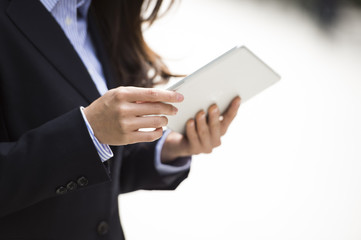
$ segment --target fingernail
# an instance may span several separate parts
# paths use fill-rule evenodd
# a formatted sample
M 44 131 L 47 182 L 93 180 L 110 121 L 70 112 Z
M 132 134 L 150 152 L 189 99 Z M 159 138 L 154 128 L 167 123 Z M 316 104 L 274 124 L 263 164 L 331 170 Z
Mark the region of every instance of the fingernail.
M 173 113 L 174 115 L 178 112 L 178 108 L 177 108 L 173 106 Z
M 184 100 L 184 96 L 181 94 L 179 93 L 178 92 L 176 97 L 177 101 L 183 101 Z
M 213 114 L 218 114 L 219 112 L 219 108 L 217 107 L 215 107 L 212 111 Z
M 189 126 L 192 127 L 194 126 L 194 120 L 190 120 L 189 122 Z

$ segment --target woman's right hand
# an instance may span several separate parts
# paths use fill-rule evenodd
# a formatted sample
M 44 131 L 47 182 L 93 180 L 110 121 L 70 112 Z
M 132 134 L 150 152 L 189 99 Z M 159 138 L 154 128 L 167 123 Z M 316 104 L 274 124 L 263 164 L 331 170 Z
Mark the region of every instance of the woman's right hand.
M 176 92 L 152 88 L 122 87 L 110 90 L 84 109 L 84 113 L 93 130 L 95 136 L 100 143 L 111 145 L 125 145 L 140 142 L 150 142 L 159 139 L 163 133 L 162 127 L 167 125 L 168 119 L 164 116 L 153 116 L 156 115 L 176 115 L 177 109 L 173 106 L 164 102 L 174 103 L 183 101 L 184 96 Z M 138 131 L 142 128 L 153 128 L 156 130 L 150 131 Z

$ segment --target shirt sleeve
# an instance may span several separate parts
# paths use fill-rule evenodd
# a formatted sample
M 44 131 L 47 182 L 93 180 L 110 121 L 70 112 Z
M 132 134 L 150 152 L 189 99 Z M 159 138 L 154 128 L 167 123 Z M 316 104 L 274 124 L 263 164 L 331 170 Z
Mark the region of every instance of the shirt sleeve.
M 156 146 L 155 153 L 155 167 L 158 172 L 162 175 L 168 175 L 182 172 L 190 169 L 191 161 L 191 156 L 185 157 L 180 157 L 176 159 L 170 164 L 163 164 L 161 161 L 161 153 L 164 142 L 168 135 L 171 131 L 170 130 L 166 130 L 161 138 L 158 142 Z
M 190 169 L 191 161 L 191 156 L 185 157 L 181 157 L 176 159 L 170 164 L 163 164 L 161 161 L 161 153 L 164 142 L 168 135 L 172 131 L 166 130 L 163 135 L 156 145 L 155 154 L 155 167 L 158 172 L 162 175 L 168 175 L 177 173 L 185 171 Z M 85 123 L 87 127 L 90 136 L 92 140 L 100 158 L 103 163 L 112 157 L 113 157 L 113 153 L 111 150 L 109 145 L 100 143 L 95 136 L 93 131 L 83 111 L 83 107 L 80 108 Z
M 104 162 L 113 157 L 113 153 L 109 145 L 100 143 L 97 138 L 96 138 L 92 129 L 83 111 L 84 107 L 80 107 L 80 110 L 82 115 L 91 139 L 92 139 L 93 142 L 95 147 L 102 162 Z

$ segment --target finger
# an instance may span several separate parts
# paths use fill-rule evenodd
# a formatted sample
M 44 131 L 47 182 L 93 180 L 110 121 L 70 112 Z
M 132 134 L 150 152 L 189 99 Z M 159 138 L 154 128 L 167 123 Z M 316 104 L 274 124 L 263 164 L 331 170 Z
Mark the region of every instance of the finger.
M 179 110 L 175 107 L 173 105 L 159 102 L 155 102 L 157 103 L 130 103 L 129 110 L 130 114 L 134 116 L 155 115 L 175 115 L 178 111 Z
M 221 139 L 220 141 L 221 135 L 221 123 L 219 119 L 220 117 L 220 111 L 217 105 L 213 105 L 209 108 L 208 113 L 208 120 L 211 137 L 212 146 L 215 147 L 219 146 L 221 143 Z
M 236 115 L 241 102 L 241 101 L 240 97 L 235 97 L 237 98 L 234 98 L 226 111 L 223 115 L 223 119 L 221 123 L 221 135 L 224 135 L 226 132 L 231 122 L 232 122 Z
M 137 143 L 142 142 L 152 142 L 162 137 L 163 133 L 163 129 L 161 128 L 157 128 L 153 131 L 135 131 L 129 134 L 129 144 Z
M 213 150 L 212 149 L 211 138 L 210 133 L 206 119 L 206 115 L 204 111 L 200 111 L 196 116 L 196 127 L 198 135 L 199 138 L 202 146 L 203 147 L 202 152 L 209 153 Z
M 170 91 L 161 89 L 151 88 L 126 87 L 120 87 L 115 90 L 115 93 L 117 97 L 117 98 L 131 102 L 180 102 L 184 99 L 183 95 L 174 91 Z
M 196 130 L 195 121 L 192 119 L 188 121 L 186 125 L 186 130 L 187 140 L 188 138 L 191 153 L 189 154 L 199 154 L 201 151 L 201 144 Z
M 167 125 L 168 123 L 168 119 L 164 116 L 146 116 L 142 117 L 136 117 L 128 119 L 126 124 L 130 130 L 137 130 L 143 128 L 161 128 Z

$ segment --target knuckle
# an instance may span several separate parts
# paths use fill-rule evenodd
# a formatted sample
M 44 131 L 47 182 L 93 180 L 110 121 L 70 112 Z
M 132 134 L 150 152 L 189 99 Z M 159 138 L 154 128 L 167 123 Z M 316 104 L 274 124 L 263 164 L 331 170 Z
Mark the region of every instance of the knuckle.
M 190 142 L 194 144 L 197 140 L 198 142 L 198 138 L 196 133 L 194 129 L 192 128 L 188 129 L 187 130 L 187 137 Z
M 149 134 L 146 134 L 144 137 L 144 141 L 146 142 L 150 142 L 153 141 L 153 135 Z
M 120 119 L 119 122 L 119 127 L 120 131 L 124 133 L 125 132 L 126 132 L 129 127 L 129 125 L 128 121 L 124 119 Z
M 148 93 L 151 97 L 153 99 L 157 99 L 159 96 L 158 90 L 157 92 L 155 89 L 148 89 Z
M 150 117 L 150 122 L 149 126 L 154 127 L 155 127 L 159 126 L 161 121 L 160 118 L 156 117 L 152 117 L 151 119 Z
M 195 155 L 198 155 L 202 153 L 200 150 L 196 150 L 195 153 Z
M 199 146 L 191 146 L 190 149 L 192 154 L 197 155 L 201 153 L 200 148 Z
M 222 126 L 221 131 L 221 136 L 225 135 L 226 131 L 227 133 L 228 127 L 229 126 Z
M 209 119 L 212 121 L 209 122 L 209 126 L 211 129 L 216 128 L 218 124 L 216 124 L 218 123 L 212 120 L 214 119 Z
M 168 118 L 164 116 L 162 117 L 163 125 L 161 126 L 166 126 L 168 123 Z
M 212 151 L 212 147 L 208 145 L 205 146 L 203 145 L 202 144 L 202 148 L 201 152 L 207 154 L 211 153 Z
M 161 133 L 160 133 L 156 131 L 155 131 L 150 134 L 146 134 L 145 137 L 145 141 L 148 142 L 152 142 L 156 140 L 161 137 Z
M 152 123 L 154 127 L 159 127 L 167 125 L 168 121 L 168 119 L 167 118 L 162 116 L 162 117 L 153 118 Z
M 123 101 L 125 98 L 126 94 L 126 90 L 122 87 L 118 88 L 115 92 L 114 90 L 114 96 L 115 100 L 119 101 Z
M 154 112 L 158 114 L 162 112 L 162 106 L 159 104 L 154 104 L 153 108 L 154 106 Z
M 200 128 L 198 129 L 199 135 L 203 135 L 202 136 L 207 134 L 208 133 L 207 129 L 203 128 Z
M 191 151 L 192 155 L 197 155 L 201 153 L 197 150 L 199 149 L 191 148 Z
M 213 116 L 211 117 L 210 117 L 209 121 L 211 126 L 215 128 L 219 127 L 221 122 L 220 121 L 218 116 Z
M 215 143 L 215 147 L 219 147 L 221 144 L 221 140 L 217 140 Z
M 116 93 L 116 89 L 111 89 L 107 91 L 104 95 L 105 96 L 112 96 Z
M 120 104 L 118 107 L 118 115 L 120 118 L 124 118 L 126 116 L 130 109 L 129 108 L 126 104 Z

